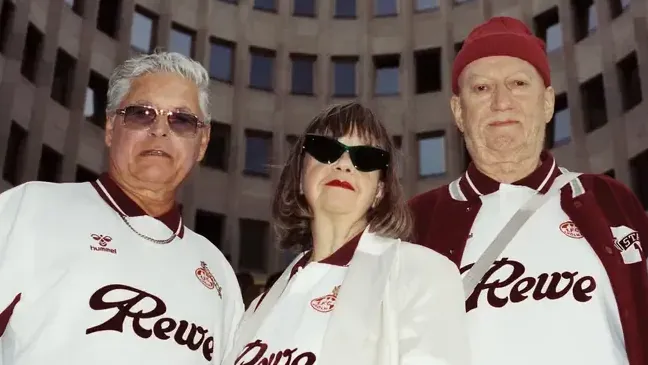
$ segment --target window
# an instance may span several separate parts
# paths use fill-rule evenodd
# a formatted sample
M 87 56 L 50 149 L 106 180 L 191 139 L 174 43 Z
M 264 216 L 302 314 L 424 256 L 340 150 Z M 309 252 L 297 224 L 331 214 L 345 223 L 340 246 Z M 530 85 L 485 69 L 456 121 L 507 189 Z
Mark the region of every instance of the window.
M 593 0 L 571 0 L 574 23 L 574 41 L 577 42 L 587 37 L 590 33 L 596 29 L 598 23 L 595 6 Z
M 76 61 L 73 57 L 60 48 L 57 51 L 54 73 L 54 76 L 52 81 L 51 98 L 67 108 L 69 106 L 72 88 L 74 84 L 74 72 L 76 65 Z
M 254 0 L 254 9 L 266 11 L 270 11 L 274 12 L 277 10 L 275 0 Z
M 440 8 L 439 0 L 416 0 L 415 6 L 415 10 L 419 12 L 425 11 L 429 11 Z
M 454 48 L 455 58 L 463 46 L 464 42 L 465 41 L 461 41 L 459 42 L 455 42 L 454 44 Z M 439 59 L 440 57 L 440 50 L 439 52 Z
M 245 132 L 246 143 L 245 141 L 245 165 L 244 174 L 254 176 L 269 177 L 269 168 L 272 152 L 272 133 L 264 131 L 252 130 L 247 129 Z
M 614 169 L 610 169 L 610 170 L 605 171 L 603 174 L 614 179 L 616 178 L 615 175 L 615 171 Z
M 90 182 L 94 181 L 98 179 L 99 175 L 89 169 L 86 168 L 80 165 L 77 165 L 75 181 L 78 182 Z
M 335 0 L 335 11 L 334 13 L 336 18 L 347 18 L 351 19 L 356 17 L 357 9 L 356 0 Z
M 599 74 L 584 82 L 580 87 L 580 91 L 582 96 L 582 106 L 584 113 L 584 119 L 586 132 L 591 132 L 603 126 L 607 123 L 607 119 L 605 99 L 603 79 L 603 75 Z
M 622 14 L 625 9 L 629 6 L 631 0 L 609 0 L 610 10 L 610 17 L 615 18 Z
M 393 143 L 395 148 L 399 150 L 401 149 L 402 145 L 402 136 L 398 135 L 394 135 L 393 137 L 392 135 L 392 143 Z
M 83 15 L 83 0 L 65 0 L 65 2 L 70 8 L 71 6 L 72 11 L 78 15 L 81 16 Z
M 428 177 L 441 175 L 446 172 L 445 149 L 445 136 L 443 131 L 436 131 L 423 133 L 417 135 L 418 151 L 419 177 Z
M 99 74 L 91 70 L 89 80 L 88 87 L 86 88 L 86 92 L 84 110 L 84 115 L 86 120 L 102 128 L 105 128 L 106 116 L 105 112 L 107 105 L 108 80 Z
M 173 23 L 170 35 L 169 48 L 170 51 L 177 52 L 186 56 L 192 59 L 194 52 L 194 42 L 195 34 L 190 30 L 180 25 Z
M 316 56 L 299 54 L 291 54 L 292 68 L 292 74 L 291 91 L 293 94 L 312 95 L 314 87 L 314 68 L 316 60 Z
M 394 55 L 386 55 L 374 56 L 373 60 L 375 72 L 374 77 L 374 93 L 377 95 L 397 95 L 399 92 L 399 63 L 400 61 L 398 53 Z
M 61 154 L 52 148 L 44 144 L 43 143 L 41 153 L 41 157 L 39 163 L 39 167 L 38 171 L 37 180 L 41 181 L 52 182 L 60 182 L 62 163 L 62 158 Z
M 24 128 L 14 121 L 12 121 L 10 128 L 9 137 L 6 156 L 2 175 L 4 180 L 15 186 L 20 183 L 21 175 L 22 173 L 24 154 L 26 146 L 27 132 Z
M 15 7 L 11 0 L 2 0 L 2 7 L 0 10 L 0 52 L 4 53 L 7 42 L 11 33 L 12 26 Z
M 621 93 L 623 110 L 627 111 L 633 108 L 642 101 L 642 94 L 640 77 L 639 74 L 636 53 L 634 51 L 630 53 L 617 63 L 617 70 Z
M 251 58 L 250 71 L 250 87 L 263 90 L 269 91 L 273 90 L 274 82 L 273 83 L 274 75 L 274 67 L 275 51 L 252 47 L 250 49 Z
M 42 57 L 43 47 L 43 35 L 33 24 L 29 23 L 27 31 L 21 66 L 21 74 L 33 83 L 35 82 L 38 66 L 39 63 Z
M 334 96 L 339 97 L 351 97 L 356 96 L 356 66 L 358 59 L 354 57 L 335 57 L 331 60 L 333 61 L 334 85 Z
M 571 126 L 570 111 L 568 107 L 567 96 L 565 92 L 556 96 L 554 111 L 554 114 L 551 121 L 546 125 L 546 134 L 545 136 L 546 148 L 552 148 L 569 143 L 571 139 Z
M 540 14 L 534 18 L 534 26 L 536 35 L 545 42 L 545 48 L 548 53 L 556 50 L 562 48 L 562 29 L 559 20 L 558 7 L 553 7 L 548 10 Z
M 415 51 L 414 55 L 415 69 L 415 93 L 420 94 L 440 91 L 442 89 L 441 62 L 441 48 L 434 48 L 432 49 L 428 49 Z
M 397 15 L 397 0 L 373 0 L 374 4 L 374 16 L 392 16 Z
M 264 221 L 249 219 L 240 219 L 239 224 L 240 247 L 239 264 L 239 269 L 260 272 L 266 271 L 265 263 L 267 242 L 269 237 L 269 223 Z
M 210 77 L 214 79 L 226 82 L 233 82 L 235 58 L 235 44 L 231 42 L 215 38 L 212 37 L 210 51 L 210 63 L 209 67 Z
M 227 124 L 212 121 L 210 124 L 211 131 L 210 140 L 204 157 L 201 163 L 205 166 L 223 171 L 227 171 L 228 167 L 229 150 L 230 146 L 231 130 L 231 126 Z
M 645 211 L 648 210 L 648 148 L 630 160 L 630 167 L 633 185 L 633 188 Z
M 216 247 L 221 249 L 225 218 L 222 214 L 215 213 L 199 209 L 196 211 L 195 222 L 195 227 L 194 231 L 198 234 L 209 240 Z
M 293 16 L 300 16 L 315 17 L 316 13 L 316 0 L 294 0 Z M 354 1 L 352 0 L 345 0 L 348 1 Z
M 136 6 L 133 17 L 133 21 L 131 31 L 131 46 L 139 52 L 150 53 L 155 46 L 155 34 L 154 29 L 158 19 L 150 12 Z
M 116 39 L 117 37 L 117 31 L 118 21 L 120 17 L 121 0 L 100 0 L 99 5 L 97 20 L 97 29 L 109 36 Z

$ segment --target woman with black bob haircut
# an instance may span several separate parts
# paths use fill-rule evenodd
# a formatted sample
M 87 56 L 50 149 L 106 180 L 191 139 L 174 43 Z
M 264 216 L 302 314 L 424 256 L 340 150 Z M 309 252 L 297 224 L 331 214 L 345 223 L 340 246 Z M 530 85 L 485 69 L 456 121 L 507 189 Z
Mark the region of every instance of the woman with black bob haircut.
M 245 314 L 226 364 L 246 365 L 267 364 L 331 365 L 358 364 L 430 364 L 465 365 L 469 358 L 463 292 L 460 275 L 456 266 L 440 254 L 426 248 L 405 242 L 411 237 L 412 219 L 397 175 L 394 156 L 397 152 L 385 128 L 371 110 L 355 102 L 331 106 L 315 117 L 295 144 L 283 169 L 273 202 L 273 219 L 279 243 L 285 249 L 298 249 L 302 251 L 270 289 L 253 303 Z

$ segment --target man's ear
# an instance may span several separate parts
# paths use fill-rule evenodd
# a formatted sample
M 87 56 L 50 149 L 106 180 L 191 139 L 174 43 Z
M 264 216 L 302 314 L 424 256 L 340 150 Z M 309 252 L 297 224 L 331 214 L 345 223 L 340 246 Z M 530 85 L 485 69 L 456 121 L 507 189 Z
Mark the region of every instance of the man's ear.
M 197 158 L 197 162 L 203 161 L 202 160 L 207 150 L 211 134 L 211 123 L 206 125 L 202 128 L 200 139 L 200 144 L 198 156 Z
M 552 86 L 548 86 L 544 92 L 544 101 L 543 106 L 544 104 L 545 123 L 549 123 L 551 120 L 555 111 L 555 91 Z
M 114 117 L 108 117 L 107 115 L 106 120 L 104 139 L 106 147 L 111 147 L 114 129 Z
M 457 127 L 461 133 L 464 133 L 464 122 L 462 114 L 462 110 L 461 101 L 460 97 L 456 95 L 453 95 L 450 100 L 450 105 L 453 116 L 454 121 Z

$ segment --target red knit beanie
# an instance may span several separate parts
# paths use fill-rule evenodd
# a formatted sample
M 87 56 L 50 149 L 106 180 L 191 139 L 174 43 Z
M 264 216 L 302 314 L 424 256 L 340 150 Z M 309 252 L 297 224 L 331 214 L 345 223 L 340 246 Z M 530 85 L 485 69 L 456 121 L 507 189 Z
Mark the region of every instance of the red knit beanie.
M 452 90 L 454 94 L 459 94 L 458 78 L 465 67 L 472 62 L 480 58 L 491 56 L 510 56 L 519 58 L 528 62 L 535 67 L 544 81 L 545 86 L 549 86 L 551 82 L 549 65 L 545 49 L 545 42 L 534 36 L 524 23 L 517 19 L 509 17 L 494 17 L 471 30 L 460 51 L 454 60 L 452 74 Z

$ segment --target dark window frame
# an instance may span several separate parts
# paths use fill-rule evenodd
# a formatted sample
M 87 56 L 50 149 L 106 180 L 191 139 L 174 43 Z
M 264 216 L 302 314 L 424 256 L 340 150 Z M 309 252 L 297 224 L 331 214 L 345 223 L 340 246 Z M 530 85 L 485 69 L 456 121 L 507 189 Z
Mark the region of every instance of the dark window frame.
M 249 78 L 248 87 L 252 89 L 270 92 L 274 91 L 276 84 L 276 51 L 269 49 L 254 46 L 250 46 L 249 49 L 250 58 L 249 67 Z M 263 57 L 271 60 L 271 74 L 269 78 L 270 86 L 260 85 L 255 85 L 253 81 L 253 77 L 254 58 L 255 56 L 259 57 Z
M 266 178 L 270 178 L 270 165 L 272 160 L 273 152 L 273 133 L 270 131 L 265 131 L 263 130 L 246 128 L 244 132 L 245 142 L 245 150 L 243 172 L 243 176 Z M 250 169 L 247 165 L 247 159 L 248 149 L 247 144 L 249 138 L 257 138 L 268 142 L 268 147 L 266 159 L 266 165 L 265 171 L 257 171 Z
M 430 139 L 436 139 L 441 138 L 444 142 L 444 147 L 447 145 L 446 138 L 447 140 L 446 130 L 434 130 L 430 131 L 421 132 L 416 134 L 416 148 L 417 170 L 417 175 L 419 179 L 424 179 L 440 177 L 445 176 L 448 172 L 447 155 L 447 151 L 444 149 L 443 155 L 444 163 L 444 171 L 439 173 L 434 173 L 423 175 L 421 173 L 421 167 L 422 159 L 421 161 L 420 141 Z
M 291 88 L 290 90 L 291 94 L 296 95 L 315 96 L 315 78 L 317 70 L 317 55 L 306 54 L 300 53 L 290 53 L 291 67 Z M 296 77 L 295 68 L 295 61 L 306 62 L 310 62 L 311 67 L 310 78 L 310 91 L 299 90 L 295 90 L 295 75 Z
M 332 70 L 331 74 L 332 80 L 332 95 L 337 98 L 349 98 L 356 97 L 359 91 L 358 78 L 358 69 L 359 57 L 355 56 L 332 56 L 331 59 Z M 353 82 L 354 90 L 350 93 L 343 92 L 341 93 L 336 90 L 337 81 L 336 74 L 336 64 L 341 64 L 353 65 L 353 71 L 354 77 Z

